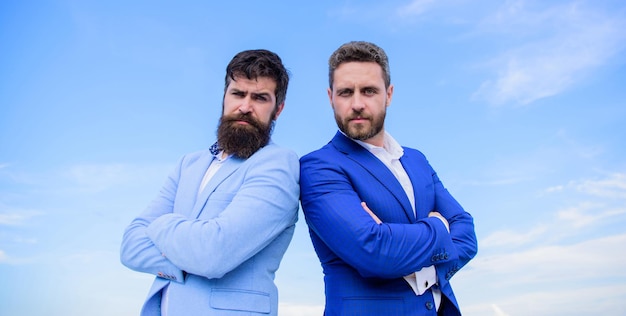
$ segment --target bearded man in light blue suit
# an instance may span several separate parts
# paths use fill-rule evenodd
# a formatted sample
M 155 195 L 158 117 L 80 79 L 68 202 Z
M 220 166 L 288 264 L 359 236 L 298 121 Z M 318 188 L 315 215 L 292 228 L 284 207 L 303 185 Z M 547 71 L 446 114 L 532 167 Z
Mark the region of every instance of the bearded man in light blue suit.
M 251 50 L 238 53 L 227 66 L 222 114 L 218 128 L 217 142 L 209 149 L 183 156 L 157 196 L 141 214 L 130 223 L 124 234 L 121 249 L 121 262 L 129 268 L 156 276 L 140 315 L 160 316 L 203 315 L 277 315 L 278 293 L 274 280 L 275 273 L 292 238 L 297 218 L 299 191 L 299 162 L 295 152 L 280 147 L 271 142 L 271 133 L 275 122 L 284 107 L 289 75 L 278 55 L 266 50 Z

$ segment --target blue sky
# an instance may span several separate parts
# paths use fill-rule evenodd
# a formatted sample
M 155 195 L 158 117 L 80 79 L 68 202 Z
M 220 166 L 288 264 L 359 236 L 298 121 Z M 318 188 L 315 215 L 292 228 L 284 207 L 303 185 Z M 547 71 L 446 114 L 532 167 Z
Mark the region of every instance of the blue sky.
M 327 58 L 339 45 L 352 40 L 370 40 L 388 51 L 395 92 L 385 128 L 404 145 L 421 149 L 451 192 L 474 217 L 479 244 L 479 255 L 451 280 L 464 315 L 622 315 L 626 314 L 626 75 L 626 4 L 622 1 L 457 0 L 323 1 L 284 3 L 276 1 L 1 1 L 0 5 L 0 278 L 0 315 L 137 315 L 153 277 L 129 270 L 119 263 L 119 247 L 124 227 L 149 203 L 180 156 L 212 144 L 220 111 L 225 67 L 234 54 L 244 49 L 265 48 L 279 53 L 292 74 L 287 101 L 274 133 L 274 141 L 303 155 L 327 143 L 337 130 L 327 98 Z M 280 294 L 280 315 L 320 315 L 324 299 L 322 274 L 301 215 L 293 241 L 276 276 Z

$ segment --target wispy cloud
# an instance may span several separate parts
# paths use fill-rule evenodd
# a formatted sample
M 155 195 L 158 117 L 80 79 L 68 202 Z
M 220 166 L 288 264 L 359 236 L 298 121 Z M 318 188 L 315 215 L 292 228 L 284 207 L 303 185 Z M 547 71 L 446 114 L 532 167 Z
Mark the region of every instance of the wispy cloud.
M 464 315 L 506 315 L 513 312 L 520 315 L 583 314 L 606 314 L 597 310 L 590 310 L 584 303 L 590 292 L 610 305 L 601 311 L 608 312 L 626 308 L 620 297 L 626 292 L 626 285 L 622 285 L 626 275 L 621 267 L 626 266 L 626 256 L 619 251 L 626 242 L 625 232 L 607 231 L 603 229 L 620 221 L 626 222 L 626 209 L 623 205 L 626 189 L 626 176 L 621 172 L 612 172 L 600 177 L 578 180 L 552 186 L 545 193 L 557 197 L 563 207 L 545 211 L 537 220 L 535 226 L 526 231 L 522 229 L 495 231 L 479 241 L 481 251 L 455 279 L 455 288 L 458 294 L 473 304 L 464 307 Z M 481 280 L 490 280 L 483 283 L 483 290 L 492 293 L 488 298 L 466 290 L 474 287 Z M 537 300 L 550 301 L 552 304 L 530 307 L 527 302 Z M 593 289 L 586 288 L 583 284 L 589 284 Z
M 597 179 L 578 181 L 569 183 L 568 186 L 573 187 L 579 192 L 594 196 L 607 198 L 626 199 L 626 173 L 614 173 L 603 179 Z
M 118 163 L 109 163 L 107 164 L 81 164 L 68 166 L 45 172 L 37 172 L 13 170 L 11 176 L 11 182 L 20 185 L 27 185 L 32 190 L 36 186 L 37 190 L 49 192 L 57 192 L 57 194 L 95 193 L 110 189 L 125 187 L 142 184 L 151 183 L 157 183 L 159 186 L 164 180 L 166 174 L 171 171 L 172 165 L 160 164 L 146 164 L 142 165 Z
M 502 298 L 493 299 L 489 301 L 497 300 L 497 303 L 476 303 L 461 305 L 462 315 L 475 316 L 482 316 L 487 315 L 498 316 L 521 315 L 622 315 L 622 311 L 626 310 L 626 303 L 623 299 L 626 294 L 626 285 L 618 284 L 595 286 L 588 286 L 583 283 L 575 285 L 559 287 L 557 291 L 544 286 L 538 286 L 530 291 L 521 291 L 516 295 L 508 295 Z M 496 296 L 504 291 L 499 289 L 490 293 Z M 529 302 L 549 302 L 549 304 L 529 304 Z M 589 302 L 602 302 L 598 304 L 589 304 Z M 483 287 L 482 294 L 487 289 Z M 488 291 L 494 291 L 490 287 Z
M 24 224 L 34 217 L 42 214 L 41 212 L 33 211 L 12 211 L 10 212 L 0 213 L 0 225 L 13 226 L 20 226 Z
M 494 316 L 509 316 L 509 314 L 505 313 L 500 307 L 495 304 L 491 304 L 492 310 L 493 308 Z
M 348 3 L 344 3 L 340 6 L 329 12 L 329 16 L 336 17 L 358 23 L 366 22 L 371 25 L 373 23 L 377 24 L 382 23 L 382 27 L 395 29 L 399 26 L 404 26 L 406 22 L 411 24 L 420 18 L 425 16 L 432 12 L 436 6 L 440 5 L 442 1 L 428 0 L 420 0 L 402 1 L 373 2 L 366 5 L 360 2 Z
M 626 214 L 626 207 L 616 208 L 607 208 L 603 205 L 589 202 L 585 202 L 580 205 L 562 210 L 557 213 L 557 219 L 562 223 L 573 228 L 579 228 L 589 226 L 601 221 L 610 219 L 620 215 Z
M 543 194 L 563 196 L 568 205 L 563 205 L 559 208 L 545 213 L 540 223 L 526 231 L 501 230 L 493 232 L 481 240 L 481 248 L 488 248 L 505 246 L 510 247 L 516 247 L 531 244 L 541 239 L 545 240 L 556 241 L 569 237 L 577 233 L 577 229 L 609 222 L 613 220 L 625 220 L 626 208 L 623 203 L 626 198 L 626 173 L 615 172 L 607 175 L 603 178 L 585 179 L 570 182 L 566 184 L 553 186 L 545 189 Z
M 497 231 L 488 236 L 481 240 L 480 246 L 486 248 L 504 246 L 510 247 L 515 246 L 519 246 L 527 244 L 535 241 L 548 231 L 548 227 L 546 225 L 540 225 L 527 232 L 523 233 L 516 232 L 511 230 Z
M 480 279 L 486 277 L 493 281 L 489 286 L 502 287 L 520 286 L 531 284 L 548 284 L 554 282 L 582 282 L 589 279 L 609 279 L 626 277 L 626 273 L 620 268 L 626 265 L 626 256 L 615 253 L 615 249 L 621 249 L 626 242 L 626 234 L 618 235 L 588 240 L 579 243 L 568 245 L 545 245 L 522 251 L 479 256 L 470 262 L 470 268 L 464 271 L 464 278 Z
M 400 17 L 406 17 L 417 16 L 422 14 L 429 10 L 437 1 L 431 0 L 414 0 L 409 3 L 398 8 L 396 14 Z
M 110 189 L 149 184 L 158 186 L 164 182 L 166 174 L 172 170 L 173 164 L 148 164 L 105 163 L 101 164 L 80 164 L 61 167 L 53 170 L 38 172 L 20 170 L 15 168 L 9 172 L 7 171 L 5 180 L 11 185 L 26 188 L 29 192 L 24 192 L 14 189 L 11 193 L 15 196 L 21 192 L 26 195 L 47 193 L 64 194 L 89 193 L 95 193 Z
M 615 13 L 602 11 L 592 4 L 585 5 L 583 1 L 541 8 L 536 8 L 541 4 L 528 1 L 508 1 L 497 11 L 482 23 L 483 32 L 494 34 L 502 40 L 517 42 L 509 47 L 505 52 L 488 62 L 489 67 L 496 70 L 496 77 L 485 81 L 473 96 L 478 99 L 483 99 L 495 105 L 514 103 L 525 105 L 542 98 L 553 96 L 566 90 L 585 78 L 592 71 L 605 64 L 624 48 L 626 40 L 626 20 Z M 510 38 L 520 38 L 519 42 Z
M 73 166 L 69 169 L 64 171 L 67 178 L 78 186 L 91 191 L 100 191 L 131 180 L 136 171 L 132 166 L 121 164 L 92 164 L 90 165 L 79 165 Z

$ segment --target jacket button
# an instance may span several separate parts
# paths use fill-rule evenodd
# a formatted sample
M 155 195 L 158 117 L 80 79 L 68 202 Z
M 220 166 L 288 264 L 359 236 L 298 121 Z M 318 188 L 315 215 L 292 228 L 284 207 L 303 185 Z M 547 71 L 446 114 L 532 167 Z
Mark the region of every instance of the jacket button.
M 432 310 L 433 306 L 432 302 L 428 301 L 430 302 L 426 302 L 425 305 L 425 306 L 428 310 Z

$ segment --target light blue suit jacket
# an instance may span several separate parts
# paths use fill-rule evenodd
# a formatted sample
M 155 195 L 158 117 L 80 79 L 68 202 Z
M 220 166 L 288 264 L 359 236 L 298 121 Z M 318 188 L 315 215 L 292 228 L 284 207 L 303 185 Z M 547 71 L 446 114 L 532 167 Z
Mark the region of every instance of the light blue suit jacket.
M 413 185 L 415 204 L 415 214 L 408 198 L 401 185 L 392 172 L 376 157 L 360 145 L 338 132 L 331 142 L 322 148 L 301 158 L 301 202 L 314 247 L 323 267 L 326 299 L 325 315 L 391 316 L 406 315 L 437 315 L 431 289 L 418 297 L 402 277 L 428 266 L 434 265 L 437 272 L 438 286 L 444 298 L 438 315 L 460 315 L 459 307 L 449 282 L 450 278 L 476 254 L 477 245 L 472 218 L 450 194 L 445 188 L 423 154 L 417 150 L 404 147 L 404 155 L 399 159 Z M 430 211 L 439 211 L 449 222 L 450 234 L 439 219 L 427 216 Z M 362 200 L 383 222 L 380 226 L 363 210 Z
M 168 298 L 168 315 L 277 315 L 278 295 L 274 280 L 275 273 L 292 238 L 297 218 L 299 191 L 299 164 L 297 154 L 270 143 L 245 160 L 232 157 L 226 160 L 201 193 L 197 193 L 203 177 L 214 157 L 208 150 L 185 155 L 169 177 L 158 195 L 141 215 L 134 219 L 125 231 L 121 248 L 121 262 L 131 269 L 157 275 L 140 315 L 161 316 L 161 292 L 167 286 Z

